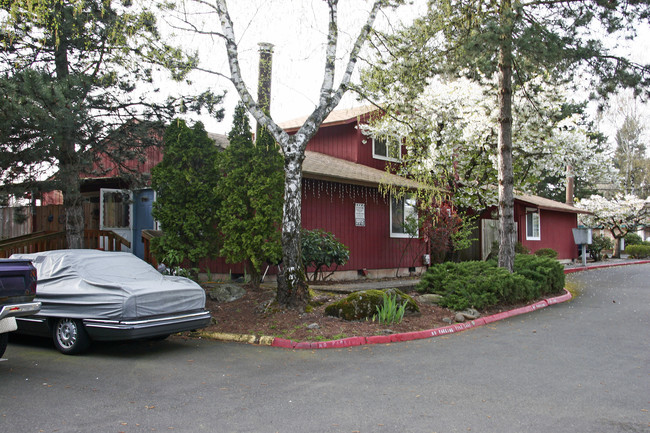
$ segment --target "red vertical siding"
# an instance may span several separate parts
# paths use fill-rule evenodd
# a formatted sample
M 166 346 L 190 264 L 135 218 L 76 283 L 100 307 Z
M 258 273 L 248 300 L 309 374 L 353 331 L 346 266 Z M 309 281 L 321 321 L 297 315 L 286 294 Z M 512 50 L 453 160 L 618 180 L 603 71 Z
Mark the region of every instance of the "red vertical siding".
M 304 229 L 318 228 L 332 233 L 350 249 L 350 261 L 338 270 L 377 269 L 388 269 L 402 267 L 422 266 L 422 256 L 425 252 L 425 242 L 420 239 L 390 238 L 390 208 L 388 200 L 380 194 L 377 188 L 373 188 L 312 180 L 308 179 L 304 181 L 303 192 L 302 219 Z M 365 203 L 365 227 L 356 227 L 355 222 L 355 203 Z
M 126 161 L 124 164 L 128 169 L 136 171 L 140 173 L 151 173 L 152 168 L 162 161 L 163 155 L 163 146 L 151 146 L 145 149 L 145 160 L 142 162 L 135 160 Z M 108 170 L 108 172 L 101 175 L 101 177 L 120 177 L 120 171 L 115 165 L 106 155 L 101 155 L 99 164 L 95 168 L 101 167 L 101 170 Z M 87 175 L 87 177 L 95 177 L 91 175 Z
M 578 255 L 577 247 L 573 239 L 572 229 L 577 227 L 577 214 L 568 212 L 564 212 L 540 209 L 540 240 L 526 240 L 526 206 L 518 203 L 515 207 L 515 217 L 518 224 L 518 240 L 533 253 L 538 250 L 544 248 L 551 248 L 558 252 L 558 259 L 576 259 Z
M 365 269 L 390 269 L 422 266 L 422 256 L 425 252 L 426 243 L 421 239 L 390 238 L 390 208 L 388 200 L 379 193 L 378 189 L 359 186 L 305 179 L 303 183 L 302 214 L 302 226 L 306 229 L 321 229 L 333 233 L 339 241 L 346 245 L 350 251 L 350 259 L 347 264 L 338 268 L 339 271 Z M 244 264 L 227 264 L 223 258 L 202 261 L 201 268 L 208 266 L 213 273 L 244 273 Z M 355 223 L 355 203 L 365 203 L 365 227 L 357 227 Z M 277 268 L 273 265 L 269 270 L 269 274 L 276 274 Z
M 357 122 L 353 123 L 321 127 L 315 136 L 308 143 L 307 150 L 318 152 L 371 167 L 381 170 L 385 170 L 386 166 L 386 161 L 373 158 L 372 153 L 372 139 L 363 135 L 363 134 L 357 127 Z

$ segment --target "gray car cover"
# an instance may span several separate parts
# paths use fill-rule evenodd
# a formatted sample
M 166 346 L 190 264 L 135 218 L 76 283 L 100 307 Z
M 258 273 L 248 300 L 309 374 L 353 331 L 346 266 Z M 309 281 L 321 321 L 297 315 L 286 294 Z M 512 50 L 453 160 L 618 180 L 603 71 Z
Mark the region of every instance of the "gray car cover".
M 107 252 L 96 250 L 58 250 L 31 254 L 13 254 L 12 258 L 28 259 L 32 261 L 37 270 L 37 290 L 36 301 L 42 302 L 41 315 L 53 317 L 86 318 L 117 320 L 140 318 L 150 316 L 175 314 L 187 311 L 204 309 L 205 303 L 205 292 L 198 284 L 186 278 L 162 275 L 150 265 L 132 254 L 123 252 Z

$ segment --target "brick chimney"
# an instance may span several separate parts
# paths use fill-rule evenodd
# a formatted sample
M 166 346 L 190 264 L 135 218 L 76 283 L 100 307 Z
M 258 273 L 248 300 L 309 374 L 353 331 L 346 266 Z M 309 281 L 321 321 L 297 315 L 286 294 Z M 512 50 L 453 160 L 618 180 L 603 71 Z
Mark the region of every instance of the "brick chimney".
M 566 198 L 565 200 L 566 204 L 573 206 L 574 204 L 574 178 L 573 171 L 571 165 L 567 165 L 566 184 Z
M 258 104 L 265 113 L 270 114 L 271 90 L 272 66 L 273 44 L 269 43 L 258 43 L 260 56 L 259 61 L 258 90 Z M 260 126 L 258 123 L 255 136 L 260 137 Z

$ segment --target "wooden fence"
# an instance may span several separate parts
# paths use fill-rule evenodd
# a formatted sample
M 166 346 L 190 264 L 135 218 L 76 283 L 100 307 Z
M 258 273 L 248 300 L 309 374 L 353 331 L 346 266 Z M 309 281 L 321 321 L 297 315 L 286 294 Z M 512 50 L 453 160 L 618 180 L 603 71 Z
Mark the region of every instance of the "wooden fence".
M 16 237 L 28 234 L 32 231 L 32 213 L 30 207 L 0 207 L 0 239 L 4 239 Z
M 67 248 L 66 236 L 64 231 L 57 232 L 39 232 L 14 238 L 8 240 L 0 241 L 0 258 L 6 258 L 16 253 L 35 253 L 50 250 L 55 250 Z M 123 246 L 129 249 L 132 243 L 111 231 L 99 230 L 84 230 L 84 247 L 90 249 L 99 249 L 109 251 L 121 251 Z

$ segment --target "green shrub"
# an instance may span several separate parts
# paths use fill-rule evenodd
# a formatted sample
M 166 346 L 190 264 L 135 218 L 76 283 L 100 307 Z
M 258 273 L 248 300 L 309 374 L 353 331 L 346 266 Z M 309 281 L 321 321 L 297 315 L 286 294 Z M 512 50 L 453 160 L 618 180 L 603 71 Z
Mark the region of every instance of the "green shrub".
M 625 244 L 627 250 L 627 246 L 638 245 L 643 244 L 643 239 L 636 233 L 628 233 L 624 238 Z
M 625 250 L 628 255 L 633 258 L 641 259 L 642 258 L 646 258 L 650 257 L 650 245 L 638 244 L 640 245 L 633 245 L 627 246 Z
M 499 248 L 499 241 L 494 240 L 492 243 L 490 252 L 487 258 L 489 260 L 495 260 L 498 258 Z M 515 254 L 530 254 L 530 250 L 520 242 L 515 243 Z
M 416 289 L 422 293 L 432 293 L 443 295 L 439 305 L 456 310 L 462 310 L 470 307 L 481 309 L 502 303 L 507 304 L 530 301 L 546 294 L 559 292 L 564 287 L 564 275 L 562 266 L 554 259 L 532 255 L 518 254 L 515 259 L 514 272 L 510 273 L 505 269 L 497 267 L 496 261 L 473 261 L 457 263 L 448 262 L 432 266 L 422 277 Z
M 307 267 L 313 267 L 312 281 L 316 281 L 320 273 L 321 280 L 326 280 L 334 271 L 325 276 L 323 269 L 334 265 L 338 266 L 343 265 L 349 260 L 349 250 L 347 246 L 338 241 L 333 234 L 320 229 L 313 230 L 302 230 L 301 237 L 301 246 L 303 262 L 305 269 L 305 275 L 310 276 L 307 272 Z
M 587 250 L 591 257 L 595 261 L 599 261 L 603 259 L 602 251 L 606 249 L 613 249 L 613 241 L 608 237 L 600 235 L 594 235 L 592 239 L 592 244 L 587 246 Z
M 535 294 L 534 297 L 536 297 L 552 293 L 558 293 L 564 288 L 565 280 L 564 268 L 558 261 L 550 257 L 531 255 L 516 255 L 513 269 L 515 273 L 525 276 L 533 285 Z
M 515 245 L 515 253 L 518 254 L 530 254 L 530 250 L 520 242 L 517 242 Z
M 537 250 L 534 254 L 537 256 L 548 257 L 552 259 L 556 259 L 558 256 L 558 252 L 551 248 L 542 248 Z

